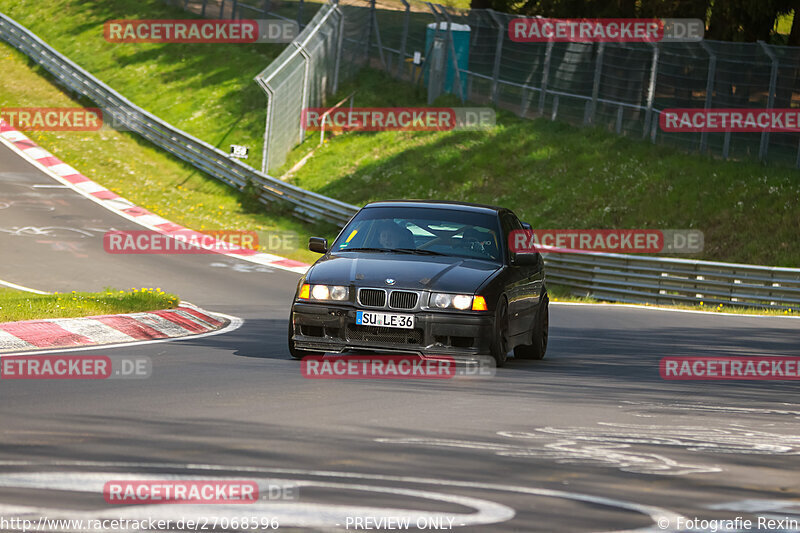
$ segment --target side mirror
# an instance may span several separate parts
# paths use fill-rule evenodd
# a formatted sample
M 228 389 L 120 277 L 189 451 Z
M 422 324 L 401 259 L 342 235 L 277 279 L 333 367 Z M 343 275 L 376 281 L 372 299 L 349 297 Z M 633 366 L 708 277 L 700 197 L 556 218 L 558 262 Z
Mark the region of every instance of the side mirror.
M 515 266 L 534 266 L 538 265 L 540 258 L 539 252 L 531 252 L 529 253 L 512 253 L 511 258 L 511 264 Z
M 328 250 L 328 244 L 326 238 L 318 237 L 310 237 L 309 240 L 308 249 L 313 252 L 322 253 L 326 253 Z

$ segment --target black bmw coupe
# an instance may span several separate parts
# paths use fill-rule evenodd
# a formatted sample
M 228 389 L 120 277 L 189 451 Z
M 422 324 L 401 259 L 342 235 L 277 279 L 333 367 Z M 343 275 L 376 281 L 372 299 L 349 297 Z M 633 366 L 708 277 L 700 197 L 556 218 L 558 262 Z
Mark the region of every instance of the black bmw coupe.
M 541 359 L 546 353 L 548 334 L 548 299 L 542 258 L 539 253 L 514 253 L 508 246 L 511 231 L 531 228 L 508 209 L 474 204 L 432 201 L 385 201 L 368 204 L 355 215 L 329 247 L 326 239 L 314 237 L 309 240 L 309 250 L 324 254 L 300 280 L 291 308 L 288 341 L 292 357 L 367 350 L 378 353 L 465 356 L 491 355 L 500 367 L 512 349 L 516 358 Z

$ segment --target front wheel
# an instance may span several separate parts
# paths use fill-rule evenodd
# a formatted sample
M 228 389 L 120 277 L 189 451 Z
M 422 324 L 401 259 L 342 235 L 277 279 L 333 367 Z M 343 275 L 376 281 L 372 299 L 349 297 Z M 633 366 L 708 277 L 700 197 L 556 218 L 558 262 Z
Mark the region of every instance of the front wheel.
M 501 367 L 506 363 L 508 351 L 508 307 L 505 297 L 500 297 L 495 314 L 495 322 L 494 335 L 491 346 L 491 354 L 495 360 L 497 367 Z
M 537 319 L 532 334 L 532 344 L 528 345 L 522 345 L 515 347 L 514 352 L 515 357 L 521 359 L 529 359 L 540 360 L 544 358 L 547 349 L 549 330 L 549 298 L 546 291 L 542 298 L 539 311 L 537 314 Z

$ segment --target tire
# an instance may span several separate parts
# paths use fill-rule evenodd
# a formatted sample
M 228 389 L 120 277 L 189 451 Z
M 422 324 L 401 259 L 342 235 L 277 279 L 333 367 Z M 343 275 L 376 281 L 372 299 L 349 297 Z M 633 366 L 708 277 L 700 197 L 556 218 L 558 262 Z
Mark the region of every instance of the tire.
M 288 331 L 288 346 L 290 354 L 293 359 L 300 360 L 304 357 L 309 356 L 318 356 L 325 354 L 322 352 L 316 352 L 296 349 L 292 338 L 293 336 L 293 330 L 291 316 L 289 320 Z
M 495 360 L 497 367 L 503 367 L 507 360 L 508 348 L 508 306 L 505 297 L 500 297 L 495 314 L 495 330 L 490 349 L 492 356 Z
M 528 345 L 522 345 L 515 347 L 514 352 L 515 358 L 524 359 L 540 360 L 544 358 L 547 348 L 549 332 L 549 297 L 545 291 L 542 301 L 541 306 L 537 314 L 536 323 L 532 332 L 532 344 Z

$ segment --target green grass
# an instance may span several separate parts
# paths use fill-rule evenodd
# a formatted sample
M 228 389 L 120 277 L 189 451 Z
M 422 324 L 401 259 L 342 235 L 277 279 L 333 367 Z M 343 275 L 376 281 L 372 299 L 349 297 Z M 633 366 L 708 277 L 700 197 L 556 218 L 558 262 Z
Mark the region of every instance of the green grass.
M 544 119 L 524 120 L 505 112 L 498 112 L 498 126 L 489 132 L 368 132 L 337 135 L 317 149 L 318 137 L 313 136 L 291 154 L 286 169 L 314 147 L 316 153 L 292 178 L 297 185 L 358 205 L 371 201 L 390 198 L 436 198 L 510 206 L 523 219 L 540 228 L 613 228 L 698 229 L 705 233 L 705 251 L 695 258 L 787 266 L 800 266 L 800 171 L 788 168 L 767 167 L 750 162 L 726 162 L 635 139 L 613 135 L 601 129 L 577 127 Z M 356 90 L 355 106 L 424 106 L 423 94 L 391 80 L 377 71 L 363 71 L 357 80 L 341 88 L 342 96 Z
M 179 300 L 177 296 L 163 292 L 158 288 L 150 288 L 132 289 L 128 291 L 109 289 L 99 293 L 79 292 L 46 294 L 42 295 L 11 289 L 0 288 L 0 323 L 25 320 L 64 318 L 140 312 L 178 307 Z
M 101 2 L 76 0 L 3 0 L 2 11 L 40 36 L 49 44 L 132 101 L 175 126 L 227 152 L 231 143 L 250 147 L 250 165 L 260 168 L 263 133 L 266 115 L 266 96 L 252 79 L 277 56 L 285 45 L 260 43 L 254 44 L 117 44 L 106 42 L 103 32 L 104 22 L 113 19 L 173 19 L 194 17 L 178 8 L 168 6 L 161 0 L 114 0 Z
M 596 129 L 585 129 L 543 119 L 530 121 L 500 111 L 497 127 L 488 132 L 380 132 L 330 136 L 293 178 L 297 185 L 358 205 L 373 200 L 393 198 L 436 198 L 506 205 L 538 228 L 622 228 L 699 229 L 705 233 L 706 250 L 694 258 L 786 266 L 800 266 L 800 171 L 745 162 L 724 162 Z M 230 143 L 249 145 L 254 158 L 247 162 L 259 168 L 265 98 L 251 78 L 278 53 L 280 45 L 243 45 L 109 44 L 102 39 L 102 23 L 111 18 L 172 18 L 189 16 L 156 0 L 110 0 L 92 3 L 73 0 L 5 0 L 3 10 L 141 106 L 202 139 L 224 148 Z M 151 148 L 133 135 L 105 132 L 93 137 L 89 134 L 41 134 L 33 138 L 103 185 L 167 218 L 196 229 L 291 229 L 300 233 L 300 243 L 312 232 L 332 237 L 334 227 L 309 227 L 287 218 L 278 207 L 270 211 Z M 355 80 L 342 86 L 332 103 L 356 89 L 355 106 L 424 106 L 424 93 L 373 71 L 365 71 Z M 2 101 L 21 106 L 32 99 L 27 89 L 14 88 L 13 80 L 0 89 Z M 293 152 L 278 176 L 316 146 L 318 136 L 313 135 Z M 309 261 L 318 256 L 299 250 L 288 256 Z M 454 104 L 454 99 L 444 99 L 436 104 Z

